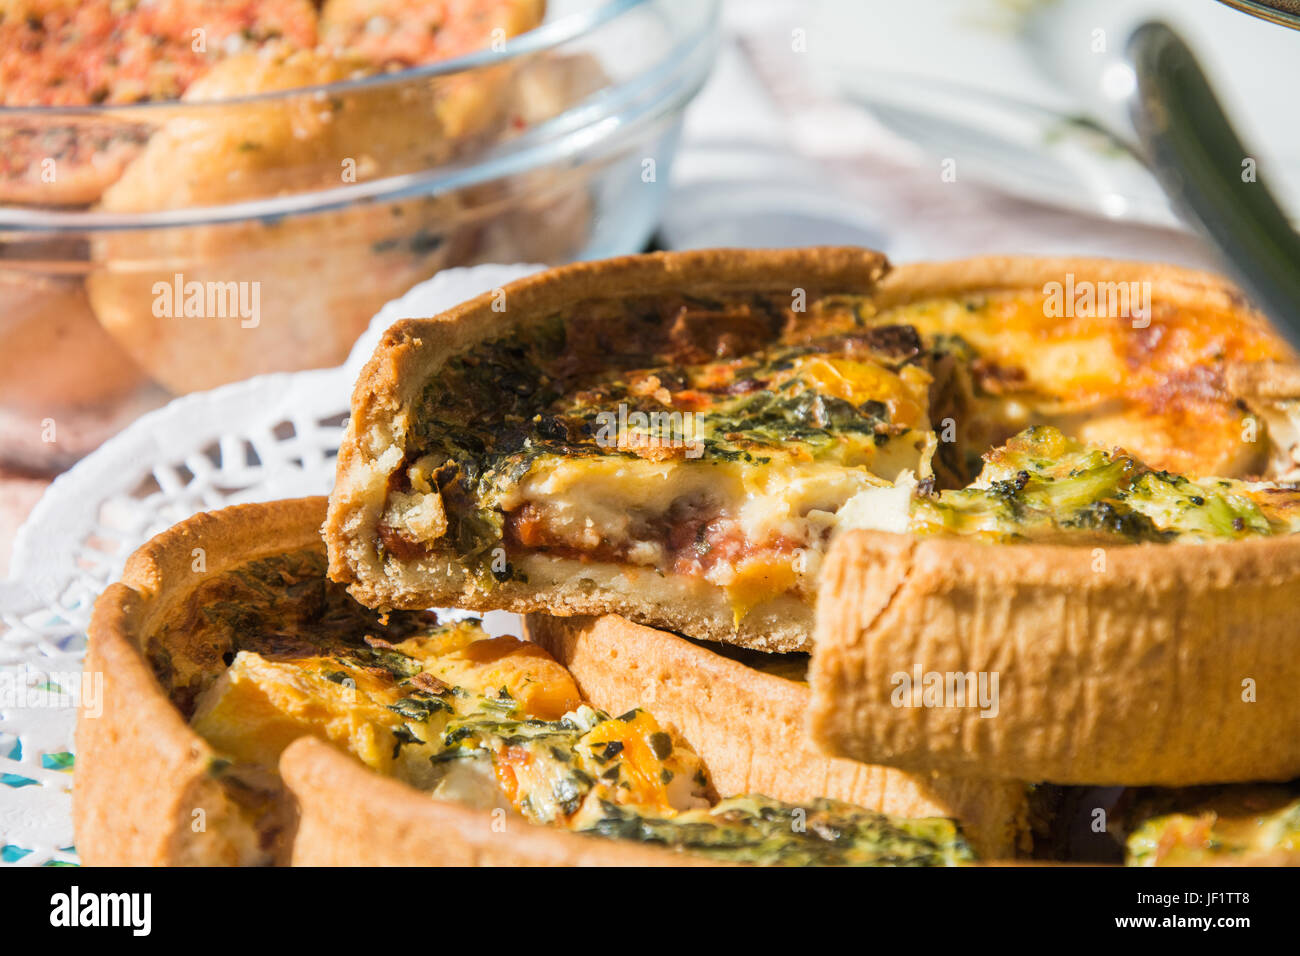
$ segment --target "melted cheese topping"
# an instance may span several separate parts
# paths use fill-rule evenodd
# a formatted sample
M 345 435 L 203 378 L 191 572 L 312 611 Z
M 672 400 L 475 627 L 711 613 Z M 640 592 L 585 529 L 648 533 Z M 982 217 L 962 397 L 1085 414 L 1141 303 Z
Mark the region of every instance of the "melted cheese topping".
M 1040 292 L 995 293 L 976 300 L 936 299 L 917 302 L 880 312 L 872 321 L 913 326 L 925 337 L 954 336 L 968 344 L 978 358 L 981 397 L 975 413 L 991 422 L 1003 422 L 1006 435 L 1035 424 L 1053 424 L 1082 441 L 1103 447 L 1122 446 L 1155 467 L 1185 474 L 1243 474 L 1261 465 L 1267 442 L 1243 435 L 1243 410 L 1237 407 L 1221 381 L 1225 364 L 1292 360 L 1285 347 L 1264 323 L 1241 313 L 1149 303 L 1150 315 L 1134 315 L 1142 294 L 1125 291 L 1112 308 L 1109 289 L 1096 288 L 1107 304 L 1095 301 L 1091 307 L 1072 308 Z M 1079 288 L 1106 287 L 1107 283 L 1079 283 Z
M 216 748 L 236 761 L 273 769 L 282 751 L 299 736 L 313 735 L 347 750 L 371 768 L 446 797 L 481 806 L 509 806 L 535 822 L 563 824 L 586 803 L 633 805 L 661 815 L 706 805 L 707 778 L 697 755 L 641 709 L 614 719 L 583 704 L 571 675 L 539 646 L 510 637 L 488 638 L 473 621 L 429 629 L 393 645 L 371 637 L 368 652 L 307 655 L 243 650 L 198 700 L 192 726 Z
M 197 732 L 219 750 L 240 761 L 273 768 L 283 750 L 299 736 L 315 736 L 345 748 L 373 769 L 388 773 L 393 767 L 394 732 L 403 722 L 388 706 L 401 696 L 390 682 L 382 682 L 360 669 L 343 671 L 331 658 L 317 657 L 283 661 L 269 660 L 254 652 L 240 651 L 231 665 L 200 700 L 192 724 Z

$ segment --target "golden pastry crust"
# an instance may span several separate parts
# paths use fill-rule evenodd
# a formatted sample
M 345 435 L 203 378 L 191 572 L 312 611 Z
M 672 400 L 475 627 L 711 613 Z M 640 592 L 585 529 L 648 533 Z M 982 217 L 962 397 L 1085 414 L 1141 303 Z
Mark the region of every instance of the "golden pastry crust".
M 891 768 L 829 758 L 817 752 L 806 739 L 805 722 L 809 693 L 807 685 L 733 660 L 670 633 L 639 625 L 617 616 L 561 618 L 529 614 L 526 633 L 572 673 L 583 696 L 612 714 L 643 705 L 674 725 L 709 767 L 711 779 L 719 793 L 760 793 L 789 803 L 824 796 L 902 817 L 946 816 L 957 819 L 981 859 L 1013 857 L 1027 835 L 1026 786 L 1013 782 L 1000 783 L 977 779 L 917 776 Z
M 286 863 L 309 865 L 708 865 L 706 861 L 652 848 L 526 825 L 498 814 L 444 803 L 366 769 L 355 759 L 312 737 L 298 739 L 281 757 L 280 770 L 288 795 L 268 818 L 250 819 L 245 804 L 213 768 L 220 758 L 186 721 L 146 659 L 163 624 L 183 617 L 203 582 L 262 558 L 322 547 L 318 532 L 326 502 L 316 498 L 237 507 L 187 520 L 144 546 L 97 604 L 90 631 L 87 673 L 104 675 L 103 712 L 84 712 L 78 724 L 74 816 L 77 844 L 85 862 L 94 865 L 148 865 Z M 582 689 L 598 706 L 615 709 L 635 696 L 674 722 L 710 766 L 720 788 L 756 787 L 792 801 L 826 793 L 896 813 L 950 812 L 965 816 L 971 838 L 989 853 L 1012 847 L 1023 823 L 1023 786 L 980 779 L 995 762 L 982 752 L 978 778 L 920 781 L 909 774 L 818 757 L 802 738 L 799 724 L 809 694 L 800 684 L 742 665 L 682 639 L 614 618 L 557 620 L 534 617 L 529 631 L 573 670 Z M 212 649 L 198 632 L 171 629 L 167 646 L 171 665 L 211 664 Z M 1121 675 L 1123 661 L 1106 661 Z
M 129 559 L 120 583 L 111 584 L 97 602 L 90 626 L 85 672 L 103 681 L 102 712 L 96 714 L 83 707 L 76 733 L 77 765 L 73 803 L 77 848 L 88 865 L 166 865 L 262 863 L 278 857 L 279 847 L 262 845 L 262 837 L 245 819 L 237 803 L 212 772 L 216 753 L 189 725 L 167 695 L 144 656 L 145 641 L 207 575 L 220 573 L 267 555 L 314 546 L 325 505 L 323 497 L 236 507 L 187 519 L 144 545 Z
M 111 585 L 97 603 L 90 630 L 86 673 L 103 676 L 102 714 L 83 711 L 78 721 L 74 821 L 78 850 L 86 865 L 243 865 L 272 862 L 320 865 L 692 865 L 702 861 L 650 847 L 614 842 L 498 818 L 489 812 L 436 801 L 400 783 L 369 771 L 353 758 L 314 738 L 299 739 L 282 757 L 282 775 L 296 808 L 285 807 L 281 832 L 257 832 L 211 770 L 218 755 L 189 725 L 163 688 L 144 654 L 151 636 L 206 578 L 272 555 L 312 548 L 324 550 L 318 531 L 326 509 L 323 497 L 233 507 L 188 519 L 150 541 L 132 556 L 119 583 Z M 203 647 L 185 647 L 183 633 L 172 654 L 202 656 Z M 200 554 L 206 569 L 193 571 Z
M 1294 611 L 1300 588 L 1300 537 L 1269 538 L 1195 545 L 1127 545 L 1096 549 L 1047 544 L 1006 546 L 859 531 L 846 534 L 834 545 L 823 571 L 810 680 L 812 691 L 809 725 L 813 740 L 830 754 L 926 772 L 1070 784 L 1170 786 L 1289 779 L 1300 775 L 1300 748 L 1292 731 L 1300 722 L 1300 698 L 1290 691 L 1300 680 Z M 996 708 L 976 705 L 954 685 L 951 700 L 946 689 L 949 674 L 997 675 Z M 943 675 L 946 706 L 930 706 L 906 692 L 929 674 Z

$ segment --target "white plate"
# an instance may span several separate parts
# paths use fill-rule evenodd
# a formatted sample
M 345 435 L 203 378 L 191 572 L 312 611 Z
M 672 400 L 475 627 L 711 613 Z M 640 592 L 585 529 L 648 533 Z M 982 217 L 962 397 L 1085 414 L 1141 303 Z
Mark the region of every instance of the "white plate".
M 1176 222 L 1157 183 L 1138 161 L 1092 124 L 1114 131 L 1122 141 L 1132 141 L 1132 131 L 1113 97 L 1126 42 L 1134 26 L 1150 18 L 1170 22 L 1196 52 L 1233 121 L 1283 205 L 1300 221 L 1300 124 L 1295 123 L 1294 90 L 1300 87 L 1300 33 L 1256 19 L 1211 0 L 846 0 L 823 0 L 808 33 L 810 60 L 844 94 L 871 106 L 883 121 L 936 157 L 955 159 L 958 176 L 968 175 L 1023 197 L 1112 218 L 1163 226 Z

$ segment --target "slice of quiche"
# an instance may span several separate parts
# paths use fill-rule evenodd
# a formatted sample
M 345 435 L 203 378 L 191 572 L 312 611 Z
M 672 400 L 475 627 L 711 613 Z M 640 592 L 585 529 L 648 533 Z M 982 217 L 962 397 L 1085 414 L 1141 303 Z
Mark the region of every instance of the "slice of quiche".
M 370 607 L 411 608 L 440 604 L 562 614 L 618 613 L 638 622 L 769 651 L 808 650 L 822 562 L 833 537 L 851 528 L 906 532 L 914 493 L 961 488 L 977 476 L 982 453 L 1028 426 L 1048 425 L 1099 447 L 1121 445 L 1154 467 L 1191 475 L 1282 475 L 1296 468 L 1299 381 L 1286 348 L 1232 292 L 1205 276 L 1157 267 L 1067 260 L 989 260 L 901 269 L 887 277 L 883 258 L 862 249 L 817 249 L 775 252 L 722 251 L 642 256 L 567 267 L 524 280 L 433 319 L 400 323 L 390 330 L 357 385 L 326 528 L 332 575 Z M 1146 282 L 1152 300 L 1135 315 L 1052 308 L 1051 283 L 1077 271 L 1095 285 Z

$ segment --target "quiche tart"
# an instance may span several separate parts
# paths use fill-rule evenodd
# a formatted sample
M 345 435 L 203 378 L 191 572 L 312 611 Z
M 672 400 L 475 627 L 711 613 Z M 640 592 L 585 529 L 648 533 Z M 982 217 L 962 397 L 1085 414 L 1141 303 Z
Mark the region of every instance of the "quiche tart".
M 630 706 L 596 686 L 581 691 L 571 674 L 539 644 L 485 634 L 476 620 L 440 621 L 426 612 L 373 613 L 327 579 L 319 529 L 326 503 L 320 498 L 241 506 L 187 520 L 144 546 L 95 606 L 86 667 L 104 675 L 103 711 L 82 711 L 77 730 L 78 763 L 74 805 L 78 849 L 88 864 L 621 864 L 952 865 L 976 858 L 960 824 L 934 812 L 952 805 L 901 778 L 884 794 L 829 775 L 784 784 L 783 800 L 749 791 L 735 796 L 709 774 L 712 761 L 734 765 L 731 737 L 698 721 L 700 744 L 648 709 Z M 780 773 L 755 752 L 755 779 L 776 780 Z M 890 815 L 850 801 L 848 797 L 908 810 Z M 968 789 L 964 805 L 974 810 L 981 802 Z
M 1206 539 L 1269 538 L 1226 554 L 1289 548 L 1291 482 L 1297 475 L 1300 378 L 1293 355 L 1231 287 L 1208 275 L 1154 265 L 1103 261 L 992 258 L 890 269 L 882 256 L 859 248 L 666 253 L 574 265 L 520 281 L 431 319 L 405 321 L 390 329 L 356 387 L 326 528 L 332 576 L 369 607 L 414 608 L 440 604 L 566 615 L 618 614 L 639 623 L 770 652 L 809 651 L 825 557 L 834 540 L 926 532 L 960 540 L 976 587 L 1004 581 L 1030 551 L 975 546 L 990 541 L 1161 542 L 1163 558 L 1197 564 Z M 846 576 L 825 609 L 822 630 L 857 626 L 841 602 L 878 592 Z M 1075 493 L 1020 505 L 1095 453 L 1106 457 L 1090 480 L 1049 485 Z M 854 677 L 855 661 L 822 697 L 821 722 Z M 1122 472 L 1132 460 L 1148 478 L 1136 492 Z M 1171 515 L 1198 497 L 1212 502 L 1203 512 Z M 981 455 L 1010 441 L 1002 461 L 984 464 Z M 826 729 L 819 737 L 834 748 L 851 736 Z M 1013 466 L 1032 444 L 1035 465 Z M 1068 560 L 1091 561 L 1089 549 L 1075 549 Z

